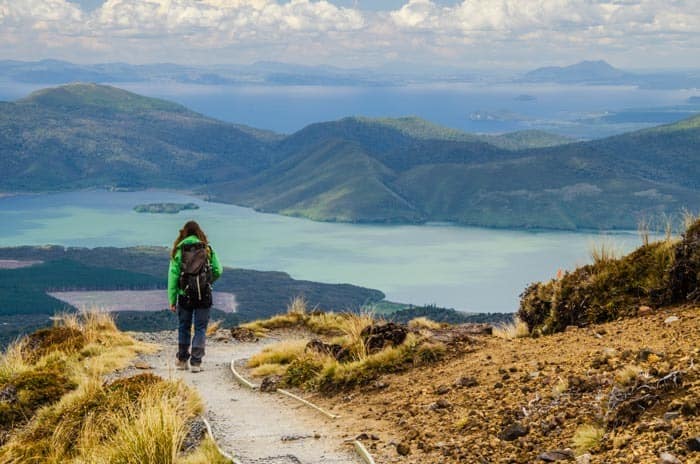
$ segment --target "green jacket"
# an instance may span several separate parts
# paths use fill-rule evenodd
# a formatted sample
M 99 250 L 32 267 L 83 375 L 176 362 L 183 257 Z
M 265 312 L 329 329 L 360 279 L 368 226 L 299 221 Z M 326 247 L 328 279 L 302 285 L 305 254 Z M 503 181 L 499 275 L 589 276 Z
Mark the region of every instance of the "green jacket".
M 168 278 L 168 299 L 171 306 L 175 305 L 177 301 L 177 296 L 184 294 L 184 291 L 178 287 L 178 283 L 180 275 L 181 263 L 181 246 L 187 244 L 200 243 L 200 239 L 193 235 L 185 238 L 178 244 L 178 248 L 174 257 L 170 259 Z M 214 250 L 209 245 L 210 264 L 211 264 L 213 280 L 215 281 L 221 276 L 223 269 Z

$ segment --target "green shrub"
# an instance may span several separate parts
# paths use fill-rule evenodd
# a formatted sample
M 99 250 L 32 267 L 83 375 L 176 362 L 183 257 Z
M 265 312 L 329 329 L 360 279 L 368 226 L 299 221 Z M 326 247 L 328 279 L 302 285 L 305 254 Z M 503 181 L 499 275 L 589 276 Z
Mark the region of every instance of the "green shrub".
M 24 353 L 29 362 L 33 362 L 50 353 L 61 351 L 67 353 L 72 353 L 80 351 L 86 345 L 86 339 L 81 331 L 72 327 L 56 326 L 51 328 L 41 329 L 27 336 L 24 348 Z
M 0 385 L 0 438 L 14 428 L 28 421 L 40 407 L 57 402 L 65 394 L 78 386 L 64 373 L 65 368 L 62 364 L 58 363 L 40 368 L 19 373 L 8 381 Z
M 630 254 L 618 259 L 599 260 L 594 264 L 586 265 L 549 282 L 532 284 L 522 293 L 518 317 L 527 324 L 529 329 L 542 333 L 550 333 L 560 331 L 571 325 L 583 326 L 592 323 L 600 323 L 635 315 L 639 305 L 660 305 L 666 301 L 665 297 L 669 283 L 669 271 L 674 262 L 674 252 L 676 245 L 668 240 L 642 246 Z

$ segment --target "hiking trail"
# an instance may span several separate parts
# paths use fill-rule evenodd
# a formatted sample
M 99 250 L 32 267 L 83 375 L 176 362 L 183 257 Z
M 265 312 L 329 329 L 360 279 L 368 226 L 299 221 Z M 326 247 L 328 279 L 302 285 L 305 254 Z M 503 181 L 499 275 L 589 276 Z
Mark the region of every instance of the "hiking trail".
M 132 333 L 135 338 L 160 345 L 163 349 L 153 354 L 143 355 L 139 360 L 151 367 L 149 371 L 164 378 L 181 379 L 198 391 L 205 404 L 205 416 L 211 424 L 215 438 L 222 449 L 231 454 L 244 464 L 355 464 L 361 464 L 362 460 L 354 453 L 351 443 L 345 443 L 349 436 L 343 436 L 336 422 L 290 399 L 277 395 L 244 388 L 235 381 L 229 367 L 232 359 L 247 358 L 260 351 L 266 342 L 244 343 L 233 341 L 225 342 L 214 337 L 208 337 L 202 372 L 179 371 L 175 369 L 176 332 L 155 332 L 151 333 Z

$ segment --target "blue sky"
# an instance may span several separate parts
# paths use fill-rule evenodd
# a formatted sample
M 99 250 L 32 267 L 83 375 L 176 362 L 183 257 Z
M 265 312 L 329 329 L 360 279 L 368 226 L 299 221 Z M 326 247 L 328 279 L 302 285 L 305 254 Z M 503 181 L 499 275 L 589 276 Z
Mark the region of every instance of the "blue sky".
M 523 69 L 552 64 L 568 64 L 584 59 L 604 59 L 623 68 L 684 68 L 700 66 L 700 0 L 330 0 L 101 0 L 0 0 L 0 59 L 30 60 L 51 58 L 82 62 L 122 61 L 131 63 L 170 62 L 198 64 L 245 63 L 267 60 L 352 67 L 389 67 L 396 63 L 408 64 L 422 70 L 443 67 L 470 69 Z

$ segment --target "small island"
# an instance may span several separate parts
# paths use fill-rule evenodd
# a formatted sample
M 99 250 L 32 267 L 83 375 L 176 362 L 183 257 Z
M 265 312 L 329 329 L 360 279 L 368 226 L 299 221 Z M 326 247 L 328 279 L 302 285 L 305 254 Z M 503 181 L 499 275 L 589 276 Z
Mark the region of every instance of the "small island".
M 194 203 L 152 203 L 150 204 L 146 204 L 138 205 L 133 208 L 135 212 L 141 213 L 164 214 L 176 214 L 181 211 L 190 210 L 196 210 L 200 207 Z

